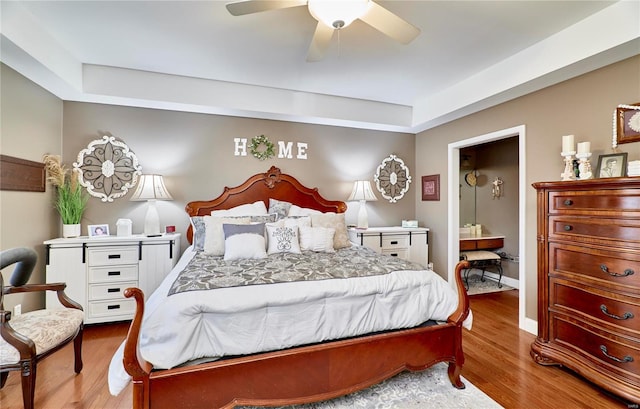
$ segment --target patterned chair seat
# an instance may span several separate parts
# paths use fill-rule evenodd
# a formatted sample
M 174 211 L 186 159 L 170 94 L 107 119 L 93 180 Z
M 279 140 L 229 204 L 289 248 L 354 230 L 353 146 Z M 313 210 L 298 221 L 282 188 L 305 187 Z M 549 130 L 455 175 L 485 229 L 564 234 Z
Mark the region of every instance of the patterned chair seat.
M 10 322 L 11 327 L 17 332 L 33 341 L 35 345 L 37 355 L 42 355 L 60 344 L 65 340 L 74 336 L 84 319 L 84 314 L 82 310 L 72 309 L 49 309 L 45 310 L 39 310 L 18 315 L 13 315 Z M 19 351 L 0 337 L 0 365 L 19 363 L 20 358 Z

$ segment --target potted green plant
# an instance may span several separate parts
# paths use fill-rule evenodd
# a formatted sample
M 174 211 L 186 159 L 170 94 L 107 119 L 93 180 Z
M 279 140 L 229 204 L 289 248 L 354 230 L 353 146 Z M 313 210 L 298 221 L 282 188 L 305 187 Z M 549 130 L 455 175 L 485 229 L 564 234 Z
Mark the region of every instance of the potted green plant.
M 61 158 L 56 155 L 46 155 L 42 158 L 48 175 L 47 179 L 56 190 L 55 207 L 61 217 L 63 225 L 63 237 L 77 237 L 81 235 L 81 227 L 80 223 L 88 201 L 88 195 L 83 191 L 82 187 L 78 182 L 76 173 L 70 170 L 61 162 Z

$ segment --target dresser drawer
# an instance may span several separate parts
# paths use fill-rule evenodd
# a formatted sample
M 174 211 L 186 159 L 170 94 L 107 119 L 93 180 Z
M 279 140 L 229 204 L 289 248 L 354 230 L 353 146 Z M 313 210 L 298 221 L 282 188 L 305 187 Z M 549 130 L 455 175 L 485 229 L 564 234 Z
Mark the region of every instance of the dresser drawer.
M 565 320 L 558 316 L 551 316 L 551 329 L 552 327 L 551 339 L 555 342 L 561 344 L 566 348 L 582 355 L 587 355 L 588 359 L 602 363 L 607 367 L 613 370 L 616 368 L 624 372 L 625 377 L 632 377 L 638 380 L 640 371 L 640 343 L 618 337 L 602 335 L 585 327 L 580 326 L 576 323 Z
M 129 246 L 127 247 L 92 248 L 91 247 L 88 251 L 89 266 L 103 266 L 129 264 L 137 264 L 139 260 L 139 247 Z
M 640 220 L 612 219 L 589 217 L 551 216 L 549 219 L 549 240 L 558 240 L 577 241 L 589 243 L 599 243 L 607 245 L 619 245 L 629 247 L 640 248 Z
M 550 286 L 550 304 L 552 309 L 580 315 L 587 319 L 603 321 L 613 325 L 624 331 L 640 333 L 640 298 L 634 300 L 628 296 L 624 298 L 614 293 L 596 292 L 587 288 L 583 289 L 574 287 L 564 280 L 552 280 Z
M 549 243 L 549 275 L 554 276 L 560 276 L 583 282 L 590 285 L 599 285 L 613 289 L 619 293 L 627 292 L 632 295 L 638 295 L 640 290 L 640 254 L 605 250 L 588 247 L 551 243 Z
M 383 250 L 390 249 L 394 249 L 401 248 L 408 249 L 410 244 L 409 243 L 409 237 L 405 235 L 406 236 L 386 236 L 386 235 L 382 237 L 382 246 Z
M 109 284 L 96 284 L 90 285 L 88 290 L 89 292 L 88 297 L 89 301 L 102 300 L 116 300 L 125 299 L 123 292 L 126 288 L 133 287 L 137 287 L 138 285 L 137 281 L 131 281 L 127 282 L 121 282 Z
M 88 314 L 90 319 L 94 320 L 98 318 L 102 320 L 109 320 L 110 317 L 117 319 L 129 319 L 135 314 L 135 300 L 129 299 L 116 299 L 118 300 L 96 301 L 90 301 Z
M 408 254 L 408 249 L 385 249 L 381 251 L 382 254 L 387 255 L 394 257 L 398 257 L 404 260 L 408 260 L 409 252 Z
M 549 214 L 590 214 L 615 215 L 627 217 L 636 217 L 640 216 L 640 193 L 638 189 L 630 190 L 621 189 L 617 190 L 598 190 L 576 191 L 561 191 L 549 192 Z
M 88 278 L 89 283 L 102 283 L 111 282 L 134 281 L 138 280 L 138 265 L 126 265 L 114 266 L 116 265 L 109 267 L 90 267 L 88 271 Z

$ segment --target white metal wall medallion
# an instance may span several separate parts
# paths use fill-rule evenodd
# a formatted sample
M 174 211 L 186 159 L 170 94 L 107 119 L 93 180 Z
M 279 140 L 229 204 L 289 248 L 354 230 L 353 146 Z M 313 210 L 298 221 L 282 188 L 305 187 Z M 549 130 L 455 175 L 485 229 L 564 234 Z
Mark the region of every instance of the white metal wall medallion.
M 386 199 L 391 203 L 394 203 L 401 199 L 408 190 L 411 179 L 408 168 L 405 164 L 403 160 L 392 154 L 388 157 L 384 159 L 377 169 L 374 178 L 378 190 L 382 195 Z
M 99 197 L 103 202 L 112 202 L 116 198 L 124 196 L 128 190 L 136 185 L 138 177 L 142 172 L 142 168 L 139 164 L 136 156 L 124 142 L 117 141 L 115 137 L 106 135 L 101 139 L 92 141 L 86 148 L 79 152 L 77 162 L 73 163 L 73 168 L 78 171 L 79 183 L 86 188 L 89 194 L 95 197 Z

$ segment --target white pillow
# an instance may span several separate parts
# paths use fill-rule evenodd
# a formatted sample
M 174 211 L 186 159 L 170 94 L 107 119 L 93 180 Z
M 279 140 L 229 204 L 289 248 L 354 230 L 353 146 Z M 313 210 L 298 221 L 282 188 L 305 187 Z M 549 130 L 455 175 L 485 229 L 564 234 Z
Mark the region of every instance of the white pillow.
M 267 238 L 268 247 L 267 254 L 283 253 L 301 253 L 299 242 L 298 230 L 298 226 L 276 226 L 267 224 L 266 227 L 268 239 Z
M 349 240 L 348 232 L 346 226 L 345 217 L 344 213 L 340 213 L 326 212 L 328 213 L 313 214 L 311 215 L 312 227 L 322 227 L 333 228 L 335 229 L 334 240 L 334 249 L 346 248 L 351 246 L 351 242 Z
M 331 253 L 335 252 L 333 245 L 333 241 L 335 233 L 335 228 L 315 227 L 299 227 L 300 245 L 301 250 L 308 250 L 316 252 L 326 252 Z
M 242 225 L 234 224 L 223 224 L 223 229 L 225 238 L 224 243 L 225 247 L 224 254 L 224 260 L 249 259 L 261 259 L 266 257 L 266 246 L 264 234 L 265 230 L 265 224 L 254 224 Z
M 290 210 L 289 208 L 288 216 L 309 216 L 315 214 L 322 214 L 322 212 L 314 209 L 308 208 L 303 208 L 299 206 L 295 205 L 291 205 Z
M 223 223 L 244 224 L 248 224 L 252 221 L 250 217 L 227 217 L 203 216 L 205 227 L 205 235 L 203 252 L 209 254 L 216 256 L 222 256 L 225 252 L 225 237 L 223 229 Z
M 267 209 L 263 201 L 259 200 L 251 204 L 246 204 L 237 206 L 230 209 L 222 210 L 215 210 L 211 212 L 211 216 L 253 216 L 266 215 L 268 214 Z

